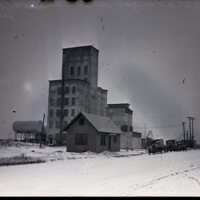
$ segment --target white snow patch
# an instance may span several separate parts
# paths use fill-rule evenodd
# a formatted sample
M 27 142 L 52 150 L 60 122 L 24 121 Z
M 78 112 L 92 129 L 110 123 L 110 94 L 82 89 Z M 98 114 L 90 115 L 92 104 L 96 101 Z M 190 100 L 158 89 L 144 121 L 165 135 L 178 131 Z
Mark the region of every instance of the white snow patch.
M 52 159 L 57 159 L 57 161 L 38 164 L 25 165 L 7 166 L 0 167 L 0 192 L 1 196 L 200 196 L 200 150 L 190 150 L 186 152 L 170 152 L 161 154 L 149 155 L 142 150 L 132 151 L 124 151 L 113 153 L 107 152 L 96 154 L 91 152 L 79 153 L 72 153 L 66 152 L 66 147 L 46 147 L 40 150 L 38 145 L 33 146 L 13 147 L 0 148 L 0 157 L 4 157 L 7 151 L 7 156 L 17 155 L 21 152 L 25 151 L 28 156 L 32 155 L 40 157 L 44 157 L 48 162 Z M 118 157 L 120 154 L 129 157 Z M 64 160 L 58 160 L 59 156 Z M 2 156 L 2 151 L 4 155 Z

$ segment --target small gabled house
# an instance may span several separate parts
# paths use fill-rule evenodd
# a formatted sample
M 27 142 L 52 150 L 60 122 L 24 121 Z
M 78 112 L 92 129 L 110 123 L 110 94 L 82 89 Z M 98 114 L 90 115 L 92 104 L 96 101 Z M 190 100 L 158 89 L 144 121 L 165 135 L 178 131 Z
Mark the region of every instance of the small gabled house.
M 114 122 L 108 117 L 82 112 L 81 112 L 76 116 L 72 120 L 64 129 L 64 131 L 67 131 L 67 151 L 70 152 L 79 152 L 90 151 L 94 152 L 111 151 L 120 151 L 120 136 L 121 132 L 120 130 Z

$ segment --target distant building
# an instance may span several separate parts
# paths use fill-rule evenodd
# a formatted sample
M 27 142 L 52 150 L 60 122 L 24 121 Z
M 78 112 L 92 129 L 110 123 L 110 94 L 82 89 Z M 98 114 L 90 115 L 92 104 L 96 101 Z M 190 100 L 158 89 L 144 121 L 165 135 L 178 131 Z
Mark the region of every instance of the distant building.
M 142 147 L 142 137 L 141 139 L 142 133 L 136 132 L 132 132 L 132 149 L 141 149 Z
M 130 104 L 126 103 L 122 103 L 120 104 L 108 104 L 107 109 L 107 116 L 109 116 L 121 130 L 124 133 L 121 135 L 121 139 L 120 144 L 121 149 L 132 149 L 134 148 L 133 143 L 133 137 L 132 133 L 133 129 L 132 122 L 132 114 L 133 112 L 129 107 Z
M 111 151 L 120 151 L 120 136 L 121 132 L 120 130 L 114 122 L 108 117 L 82 112 L 81 112 L 63 129 L 68 132 L 67 133 L 67 151 L 72 152 L 79 152 L 90 151 L 94 152 Z
M 60 141 L 60 129 L 65 126 L 80 112 L 84 112 L 91 113 L 103 116 L 106 116 L 107 96 L 107 90 L 103 89 L 97 85 L 98 79 L 98 50 L 92 46 L 84 46 L 80 47 L 67 48 L 63 49 L 62 60 L 62 75 L 63 79 L 59 80 L 53 80 L 49 81 L 48 115 L 47 125 L 48 129 L 48 139 L 49 143 L 58 144 Z M 66 134 L 63 134 L 62 142 L 66 144 Z
M 42 121 L 15 121 L 13 124 L 13 129 L 15 133 L 15 140 L 18 141 L 22 141 L 29 142 L 38 143 L 40 142 L 40 138 L 42 131 L 42 125 L 43 125 Z M 44 129 L 43 131 L 42 138 L 42 142 L 45 143 L 46 141 L 46 134 Z

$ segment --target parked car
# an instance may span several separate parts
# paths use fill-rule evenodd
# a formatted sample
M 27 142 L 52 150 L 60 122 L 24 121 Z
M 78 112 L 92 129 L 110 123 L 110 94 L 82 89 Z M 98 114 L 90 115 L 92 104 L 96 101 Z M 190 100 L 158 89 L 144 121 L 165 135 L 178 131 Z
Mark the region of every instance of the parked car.
M 159 153 L 166 152 L 166 145 L 165 147 L 163 139 L 156 139 L 155 141 L 154 139 L 148 149 L 149 156 L 151 153 L 156 154 L 154 153 Z
M 178 150 L 177 145 L 177 141 L 175 140 L 167 140 L 166 143 L 166 148 L 167 152 L 170 151 L 177 151 Z
M 185 145 L 183 141 L 178 141 L 177 144 L 177 151 L 187 151 L 187 148 L 186 143 Z

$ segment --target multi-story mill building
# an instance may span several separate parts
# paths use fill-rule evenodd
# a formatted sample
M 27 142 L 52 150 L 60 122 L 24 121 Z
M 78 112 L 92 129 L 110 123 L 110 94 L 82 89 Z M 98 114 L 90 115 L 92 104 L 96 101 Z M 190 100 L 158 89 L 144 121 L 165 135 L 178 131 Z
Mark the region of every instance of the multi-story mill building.
M 61 139 L 60 134 L 61 129 L 71 121 L 74 117 L 77 114 L 81 111 L 95 114 L 99 115 L 106 116 L 107 98 L 107 90 L 98 87 L 98 50 L 92 46 L 80 46 L 82 47 L 64 48 L 62 54 L 62 78 L 59 80 L 50 80 L 49 83 L 48 111 L 48 118 L 47 122 L 48 134 L 48 143 L 53 144 L 58 144 Z M 65 143 L 65 134 L 62 134 L 62 142 Z
M 129 108 L 129 104 L 127 103 L 123 103 L 119 104 L 108 104 L 107 111 L 107 116 L 109 116 L 121 130 L 123 133 L 120 137 L 120 148 L 123 149 L 133 149 L 133 133 L 132 135 L 133 130 L 132 119 L 132 115 L 133 111 Z

